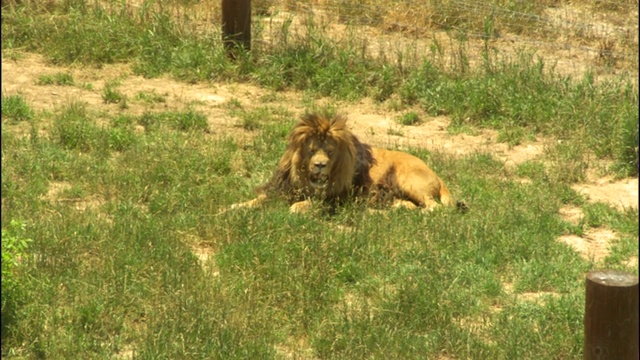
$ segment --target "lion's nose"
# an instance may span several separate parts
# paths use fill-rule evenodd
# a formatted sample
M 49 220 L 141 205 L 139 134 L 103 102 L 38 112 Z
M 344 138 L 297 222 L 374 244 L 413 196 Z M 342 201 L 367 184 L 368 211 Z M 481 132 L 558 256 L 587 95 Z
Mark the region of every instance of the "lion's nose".
M 324 168 L 326 166 L 326 162 L 314 162 L 314 166 L 320 169 Z

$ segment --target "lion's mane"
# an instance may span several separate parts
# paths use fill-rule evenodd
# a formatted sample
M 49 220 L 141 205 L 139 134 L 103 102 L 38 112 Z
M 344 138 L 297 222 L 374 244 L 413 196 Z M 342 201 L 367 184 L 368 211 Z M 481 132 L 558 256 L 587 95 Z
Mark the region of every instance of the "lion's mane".
M 258 190 L 259 192 L 274 193 L 285 197 L 291 202 L 299 201 L 316 196 L 328 201 L 343 200 L 350 196 L 359 194 L 367 191 L 372 182 L 368 171 L 374 162 L 370 146 L 360 142 L 349 130 L 346 125 L 346 118 L 339 115 L 332 117 L 326 115 L 306 114 L 295 126 L 290 135 L 288 144 L 284 154 L 281 158 L 270 181 Z M 322 142 L 329 138 L 333 139 L 337 147 L 331 169 L 327 187 L 320 194 L 310 185 L 308 170 L 309 157 L 304 149 L 312 137 Z

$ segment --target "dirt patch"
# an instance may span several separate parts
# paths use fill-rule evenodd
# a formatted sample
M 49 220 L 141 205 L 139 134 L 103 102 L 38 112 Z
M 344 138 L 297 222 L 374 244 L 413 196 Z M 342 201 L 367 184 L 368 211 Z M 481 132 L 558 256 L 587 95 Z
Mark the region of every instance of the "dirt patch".
M 2 94 L 21 94 L 29 104 L 39 111 L 60 108 L 73 102 L 84 102 L 92 112 L 115 114 L 120 113 L 139 115 L 145 112 L 178 111 L 191 107 L 206 115 L 209 121 L 209 128 L 212 135 L 236 136 L 242 139 L 249 134 L 236 126 L 237 120 L 228 114 L 222 105 L 231 100 L 237 101 L 242 106 L 250 107 L 260 102 L 259 98 L 269 91 L 254 86 L 243 84 L 189 84 L 176 81 L 167 77 L 148 79 L 132 74 L 130 66 L 121 64 L 104 66 L 100 70 L 83 67 L 58 67 L 48 65 L 42 56 L 37 54 L 26 54 L 19 60 L 2 59 Z M 39 77 L 45 75 L 53 75 L 59 73 L 67 73 L 72 75 L 77 85 L 72 86 L 42 85 L 37 84 Z M 128 99 L 126 108 L 119 104 L 107 103 L 103 98 L 103 91 L 108 86 L 112 86 Z M 164 99 L 164 101 L 150 103 L 136 99 L 145 93 L 154 94 Z
M 376 109 L 376 105 L 370 100 L 364 100 L 358 104 L 346 105 L 343 109 L 348 115 L 353 132 L 365 142 L 382 147 L 389 147 L 406 148 L 411 147 L 439 151 L 455 155 L 465 155 L 480 152 L 490 153 L 506 163 L 517 164 L 536 158 L 543 154 L 545 143 L 541 141 L 536 143 L 527 143 L 510 148 L 507 144 L 498 142 L 498 132 L 493 130 L 481 129 L 476 131 L 477 135 L 459 134 L 450 134 L 447 129 L 451 120 L 442 116 L 427 119 L 419 125 L 405 126 L 399 124 L 396 119 L 400 114 L 391 112 L 371 111 Z
M 513 284 L 509 282 L 506 282 L 502 284 L 505 293 L 509 295 L 515 296 L 516 300 L 522 302 L 542 302 L 550 297 L 554 297 L 558 296 L 558 293 L 546 291 L 530 292 L 518 293 L 514 293 Z M 494 308 L 495 311 L 501 311 L 501 308 Z
M 559 213 L 562 219 L 574 225 L 578 225 L 583 218 L 584 218 L 584 214 L 581 208 L 573 206 L 566 206 L 559 209 Z
M 632 178 L 615 181 L 610 177 L 605 177 L 586 184 L 576 184 L 572 186 L 574 190 L 584 195 L 591 201 L 606 203 L 615 207 L 620 210 L 623 210 L 631 208 L 638 209 L 638 178 Z
M 71 189 L 72 185 L 70 184 L 71 183 L 58 181 L 59 182 L 51 182 L 49 186 L 49 188 L 45 197 L 46 200 L 54 201 L 58 199 L 63 191 Z
M 54 75 L 60 73 L 70 73 L 79 84 L 92 82 L 95 89 L 102 89 L 106 80 L 111 73 L 114 78 L 127 73 L 127 66 L 113 65 L 100 70 L 83 68 L 84 69 L 75 69 L 68 67 L 51 66 L 46 63 L 41 55 L 33 54 L 25 54 L 18 60 L 8 60 L 3 57 L 2 62 L 2 94 L 21 94 L 29 104 L 38 110 L 51 110 L 73 100 L 80 100 L 87 103 L 92 107 L 103 107 L 104 102 L 99 92 L 85 87 L 79 86 L 37 85 L 40 76 Z
M 586 260 L 599 263 L 609 255 L 612 242 L 616 241 L 618 237 L 614 231 L 604 228 L 589 228 L 582 236 L 572 235 L 564 235 L 557 239 L 558 241 L 568 245 L 576 251 L 582 257 Z M 584 217 L 584 214 L 581 208 L 573 206 L 566 206 L 559 209 L 559 213 L 562 219 L 574 225 L 579 225 Z M 637 268 L 638 264 L 638 257 L 633 257 L 622 264 L 630 268 Z M 605 202 L 607 200 L 599 200 Z
M 195 244 L 191 246 L 192 251 L 196 257 L 197 257 L 201 264 L 203 266 L 207 264 L 215 253 L 212 247 L 206 244 Z
M 192 252 L 198 260 L 201 267 L 209 273 L 212 277 L 216 277 L 220 275 L 219 270 L 216 264 L 214 259 L 215 251 L 214 247 L 209 243 L 192 234 L 184 234 L 183 238 L 184 242 L 188 244 Z
M 500 313 L 502 310 L 502 306 L 495 304 L 489 308 L 490 312 L 489 314 L 458 318 L 454 320 L 459 326 L 464 328 L 471 332 L 484 342 L 490 345 L 496 344 L 487 335 L 493 324 L 491 320 L 491 316 Z M 560 295 L 558 293 L 546 291 L 535 292 L 513 293 L 513 283 L 506 282 L 502 284 L 505 293 L 511 297 L 515 298 L 516 302 L 521 303 L 523 302 L 544 305 L 546 301 L 552 298 L 556 298 Z
M 557 297 L 559 294 L 554 292 L 544 291 L 538 292 L 525 292 L 517 295 L 518 301 L 529 302 L 533 302 L 537 303 L 539 302 L 543 302 L 548 299 L 553 297 Z
M 93 209 L 97 208 L 104 203 L 104 200 L 95 196 L 84 197 L 73 194 L 73 185 L 67 182 L 54 181 L 49 184 L 48 192 L 43 197 L 43 199 L 52 202 L 65 203 L 70 205 L 78 211 L 83 211 L 89 209 Z
M 309 345 L 306 338 L 298 338 L 290 336 L 285 343 L 278 344 L 274 346 L 276 352 L 281 358 L 285 359 L 289 359 L 310 360 L 318 359 L 314 354 L 313 348 Z
M 558 241 L 568 245 L 576 251 L 582 257 L 586 260 L 598 263 L 608 256 L 610 252 L 609 250 L 611 243 L 617 239 L 615 232 L 605 228 L 590 228 L 582 236 L 572 235 L 564 235 L 557 239 Z M 559 209 L 559 213 L 562 219 L 574 225 L 579 225 L 584 217 L 584 214 L 581 208 L 573 206 L 566 206 Z M 594 187 L 594 185 L 586 185 L 582 184 L 573 187 L 579 186 L 581 190 L 584 187 Z M 618 183 L 617 187 L 623 186 Z
M 561 236 L 558 240 L 563 243 L 567 244 L 580 254 L 582 257 L 595 263 L 599 263 L 610 254 L 610 243 L 617 239 L 616 233 L 611 230 L 604 228 L 595 228 L 586 230 L 582 237 L 575 235 L 567 235 Z

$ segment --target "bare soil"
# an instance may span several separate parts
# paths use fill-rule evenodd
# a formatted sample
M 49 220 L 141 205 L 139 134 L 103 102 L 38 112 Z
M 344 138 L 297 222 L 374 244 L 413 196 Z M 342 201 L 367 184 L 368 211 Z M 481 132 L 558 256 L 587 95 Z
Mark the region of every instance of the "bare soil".
M 208 117 L 211 136 L 234 136 L 241 142 L 252 137 L 252 133 L 236 125 L 238 121 L 225 109 L 224 104 L 231 100 L 239 101 L 245 109 L 250 109 L 261 105 L 263 96 L 272 94 L 271 91 L 248 84 L 228 83 L 212 83 L 190 84 L 179 82 L 167 77 L 148 79 L 133 75 L 128 65 L 108 65 L 99 69 L 83 67 L 60 67 L 48 65 L 40 55 L 26 54 L 17 60 L 2 58 L 2 95 L 21 94 L 32 107 L 39 111 L 56 109 L 72 102 L 81 101 L 87 103 L 90 111 L 109 114 L 124 112 L 131 114 L 140 114 L 146 111 L 180 110 L 188 106 L 194 106 Z M 360 102 L 334 104 L 349 117 L 352 129 L 363 141 L 382 147 L 413 147 L 436 150 L 458 156 L 476 152 L 491 153 L 509 166 L 540 157 L 551 139 L 538 139 L 513 147 L 497 141 L 497 132 L 484 129 L 474 131 L 474 135 L 464 134 L 450 134 L 447 130 L 450 120 L 446 117 L 423 117 L 424 121 L 414 126 L 402 126 L 395 120 L 402 114 L 365 98 Z M 638 178 L 618 180 L 605 177 L 593 179 L 586 183 L 573 185 L 575 189 L 593 201 L 604 202 L 620 209 L 638 208 Z M 598 261 L 606 256 L 609 242 L 617 236 L 607 229 L 586 230 L 584 237 L 564 237 L 559 240 L 569 244 L 585 257 Z M 278 104 L 296 116 L 304 111 L 303 94 L 295 92 L 279 92 L 277 96 Z M 128 107 L 124 110 L 117 104 L 106 104 L 102 98 L 104 86 L 118 80 L 117 89 L 126 95 Z M 36 85 L 40 76 L 69 72 L 77 83 L 73 86 Z M 164 96 L 167 101 L 151 104 L 135 98 L 140 92 L 151 92 Z M 67 201 L 60 195 L 70 184 L 52 184 L 49 196 L 60 201 Z M 569 222 L 580 218 L 580 209 L 561 209 L 561 214 Z M 25 124 L 3 125 L 14 131 L 28 135 Z M 92 206 L 90 201 L 78 201 L 78 208 Z M 42 123 L 40 131 L 47 134 L 49 124 Z

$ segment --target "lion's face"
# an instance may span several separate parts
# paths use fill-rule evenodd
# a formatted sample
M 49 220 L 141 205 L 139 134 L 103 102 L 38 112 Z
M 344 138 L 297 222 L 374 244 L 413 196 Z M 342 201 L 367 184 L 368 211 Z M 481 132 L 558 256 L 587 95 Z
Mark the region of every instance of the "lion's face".
M 308 182 L 311 187 L 317 190 L 322 190 L 328 187 L 335 161 L 335 156 L 340 155 L 336 153 L 338 145 L 332 137 L 322 137 L 324 138 L 312 137 L 308 139 L 304 147 L 304 152 L 303 156 L 307 169 Z
M 346 126 L 346 120 L 338 115 L 332 118 L 316 115 L 306 115 L 294 128 L 290 134 L 288 147 L 279 163 L 275 177 L 277 186 L 286 193 L 299 193 L 307 195 L 316 195 L 331 198 L 347 194 L 351 189 L 355 172 L 356 161 L 355 138 Z

